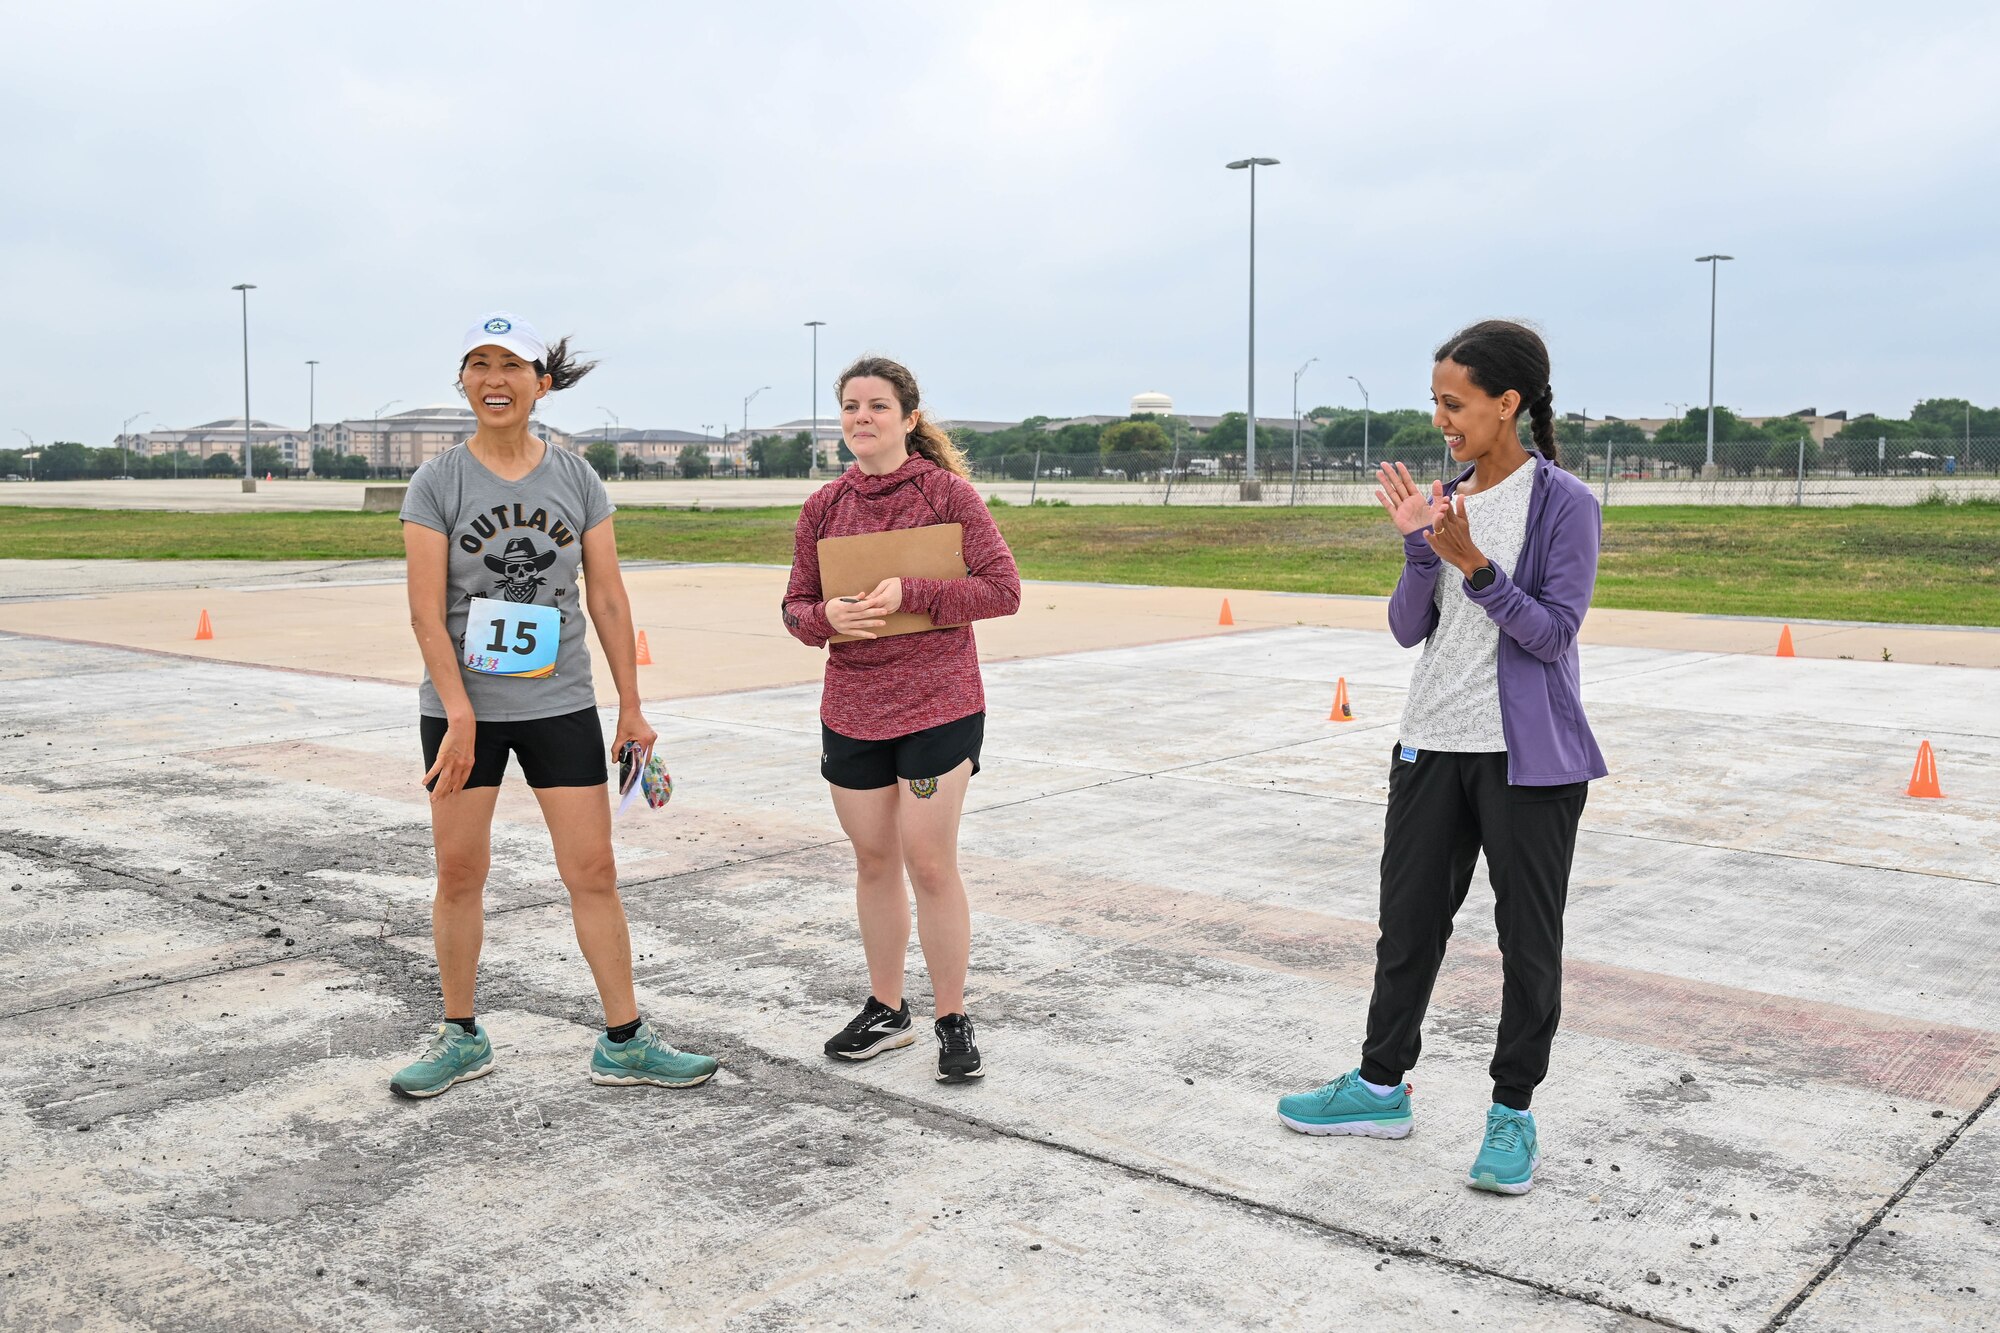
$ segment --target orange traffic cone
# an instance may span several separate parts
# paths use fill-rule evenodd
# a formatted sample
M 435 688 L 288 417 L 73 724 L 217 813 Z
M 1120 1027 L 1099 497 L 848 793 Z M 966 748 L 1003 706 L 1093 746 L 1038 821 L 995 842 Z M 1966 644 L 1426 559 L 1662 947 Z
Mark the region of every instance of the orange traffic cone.
M 1782 657 L 1794 657 L 1795 653 L 1790 629 L 1788 624 L 1782 628 L 1775 656 Z
M 1934 753 L 1930 742 L 1926 739 L 1920 745 L 1910 782 L 1906 792 L 1908 797 L 1929 798 L 1942 798 Z
M 1221 610 L 1218 625 L 1223 626 L 1231 626 L 1235 623 L 1233 617 L 1228 599 L 1225 597 L 1222 602 Z
M 646 633 L 640 630 L 637 635 L 637 665 L 645 666 L 654 664 L 649 648 Z
M 1338 679 L 1335 696 L 1328 720 L 1338 722 L 1353 720 L 1353 715 L 1349 701 L 1347 688 L 1344 677 Z
M 198 641 L 214 639 L 214 634 L 209 614 L 205 608 L 201 610 L 197 628 L 194 638 Z

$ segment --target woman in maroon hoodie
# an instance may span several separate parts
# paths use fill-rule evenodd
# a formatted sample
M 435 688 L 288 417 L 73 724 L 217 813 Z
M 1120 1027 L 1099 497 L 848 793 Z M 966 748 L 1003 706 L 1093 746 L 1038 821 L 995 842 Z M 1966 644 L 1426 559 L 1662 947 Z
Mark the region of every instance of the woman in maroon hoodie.
M 984 1073 L 964 1001 L 971 931 L 968 902 L 957 864 L 957 831 L 969 780 L 979 769 L 985 701 L 971 621 L 1013 614 L 1019 608 L 1019 577 L 1011 553 L 968 477 L 963 457 L 944 431 L 922 414 L 917 383 L 905 366 L 868 356 L 852 364 L 838 379 L 843 436 L 857 463 L 807 500 L 797 525 L 794 562 L 783 607 L 785 625 L 799 640 L 818 648 L 838 634 L 855 638 L 829 646 L 822 701 L 822 773 L 857 862 L 857 911 L 872 992 L 858 1015 L 824 1044 L 829 1056 L 857 1061 L 914 1043 L 915 1033 L 902 985 L 911 923 L 905 869 L 917 900 L 917 928 L 934 991 L 939 1082 L 961 1082 Z M 962 524 L 965 579 L 890 578 L 860 599 L 828 599 L 821 585 L 816 543 L 822 539 L 950 523 Z M 925 613 L 945 628 L 877 639 L 873 632 L 898 610 Z

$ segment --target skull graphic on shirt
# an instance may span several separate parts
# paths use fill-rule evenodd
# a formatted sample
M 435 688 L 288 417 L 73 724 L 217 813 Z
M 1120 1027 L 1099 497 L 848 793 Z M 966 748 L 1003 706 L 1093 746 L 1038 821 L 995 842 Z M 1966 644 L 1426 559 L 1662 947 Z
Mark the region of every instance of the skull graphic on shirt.
M 501 556 L 485 555 L 484 560 L 489 569 L 501 576 L 493 591 L 504 601 L 523 604 L 534 602 L 537 590 L 548 582 L 542 575 L 557 559 L 558 553 L 553 549 L 538 553 L 529 537 L 517 536 L 509 540 Z

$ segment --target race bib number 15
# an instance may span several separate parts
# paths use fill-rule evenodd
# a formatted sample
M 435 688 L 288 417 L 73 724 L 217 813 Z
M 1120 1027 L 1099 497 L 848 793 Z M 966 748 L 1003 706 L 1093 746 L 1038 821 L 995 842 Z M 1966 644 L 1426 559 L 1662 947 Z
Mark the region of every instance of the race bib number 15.
M 560 641 L 561 613 L 557 607 L 476 598 L 470 601 L 464 639 L 463 666 L 468 670 L 492 675 L 531 678 L 553 675 Z

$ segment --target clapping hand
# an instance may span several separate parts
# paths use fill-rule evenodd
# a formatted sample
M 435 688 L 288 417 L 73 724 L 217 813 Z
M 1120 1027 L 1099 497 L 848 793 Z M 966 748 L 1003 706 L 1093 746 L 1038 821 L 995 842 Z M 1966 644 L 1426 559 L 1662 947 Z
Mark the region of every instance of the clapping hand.
M 1403 535 L 1415 534 L 1432 525 L 1434 512 L 1445 504 L 1441 482 L 1433 482 L 1427 495 L 1412 478 L 1406 465 L 1384 463 L 1378 466 L 1376 497 Z
M 1433 515 L 1432 528 L 1426 539 L 1440 558 L 1454 565 L 1467 575 L 1487 564 L 1487 558 L 1477 549 L 1472 540 L 1463 497 L 1450 500 L 1440 500 Z

